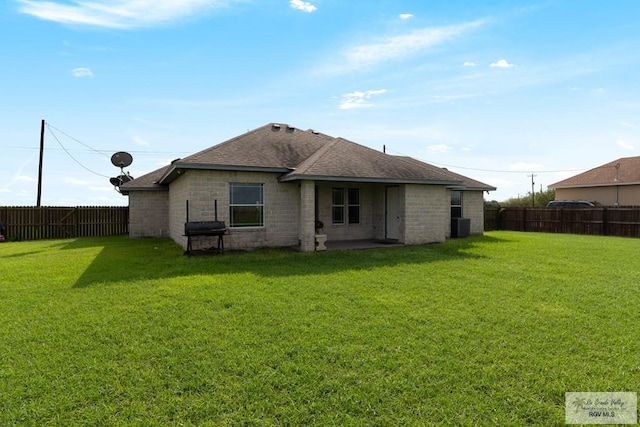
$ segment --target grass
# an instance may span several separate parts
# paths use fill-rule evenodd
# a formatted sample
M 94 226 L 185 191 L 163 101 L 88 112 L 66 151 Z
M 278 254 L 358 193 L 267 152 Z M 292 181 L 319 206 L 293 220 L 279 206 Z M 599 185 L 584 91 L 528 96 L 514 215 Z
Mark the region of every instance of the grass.
M 637 338 L 640 303 L 638 295 L 640 240 L 607 237 L 496 232 L 434 245 L 341 252 L 307 253 L 264 251 L 189 258 L 170 240 L 130 240 L 126 237 L 11 243 L 0 244 L 0 425 L 216 425 L 564 425 L 565 391 L 637 391 L 640 383 L 640 342 Z

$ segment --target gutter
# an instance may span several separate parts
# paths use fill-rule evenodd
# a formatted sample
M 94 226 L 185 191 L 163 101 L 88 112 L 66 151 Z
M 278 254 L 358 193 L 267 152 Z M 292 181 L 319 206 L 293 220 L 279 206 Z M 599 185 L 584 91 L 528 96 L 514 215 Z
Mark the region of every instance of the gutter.
M 189 170 L 201 170 L 224 171 L 258 172 L 285 173 L 292 171 L 288 168 L 276 167 L 244 166 L 238 165 L 210 164 L 190 163 L 174 163 L 158 181 L 158 184 L 168 184 L 175 180 L 182 174 Z

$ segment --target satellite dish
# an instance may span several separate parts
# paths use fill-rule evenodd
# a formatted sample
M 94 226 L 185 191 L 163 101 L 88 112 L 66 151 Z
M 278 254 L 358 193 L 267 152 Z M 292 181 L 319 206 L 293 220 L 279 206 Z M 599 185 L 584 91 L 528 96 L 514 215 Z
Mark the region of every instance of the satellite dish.
M 118 187 L 121 183 L 120 179 L 115 177 L 111 177 L 113 178 L 110 178 L 110 182 L 114 187 Z
M 111 161 L 114 166 L 122 168 L 127 167 L 131 165 L 133 160 L 132 155 L 126 152 L 117 152 L 111 156 Z

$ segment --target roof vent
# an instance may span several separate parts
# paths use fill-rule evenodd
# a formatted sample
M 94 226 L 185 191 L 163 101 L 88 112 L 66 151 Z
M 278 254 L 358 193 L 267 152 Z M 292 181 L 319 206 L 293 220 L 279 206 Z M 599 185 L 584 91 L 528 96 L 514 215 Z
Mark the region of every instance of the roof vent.
M 287 126 L 287 131 L 289 132 L 293 132 L 295 131 L 295 127 L 288 125 Z
M 281 127 L 280 124 L 275 124 L 275 122 L 272 126 L 272 129 L 275 130 L 280 130 Z

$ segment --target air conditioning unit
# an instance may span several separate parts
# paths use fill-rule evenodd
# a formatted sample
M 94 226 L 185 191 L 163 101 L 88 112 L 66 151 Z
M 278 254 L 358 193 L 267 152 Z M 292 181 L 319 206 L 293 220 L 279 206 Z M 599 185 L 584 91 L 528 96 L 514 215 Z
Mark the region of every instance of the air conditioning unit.
M 451 218 L 451 237 L 461 238 L 462 237 L 468 237 L 470 233 L 470 218 Z

